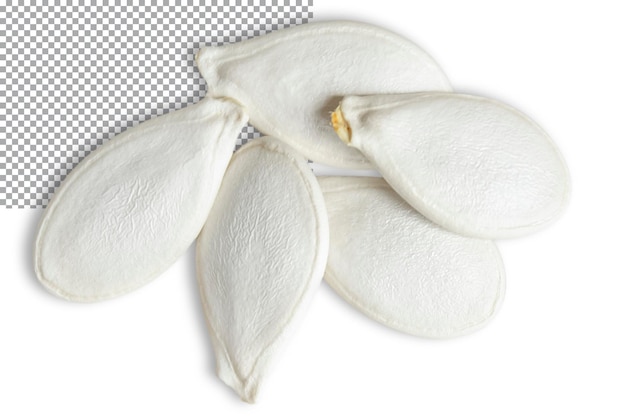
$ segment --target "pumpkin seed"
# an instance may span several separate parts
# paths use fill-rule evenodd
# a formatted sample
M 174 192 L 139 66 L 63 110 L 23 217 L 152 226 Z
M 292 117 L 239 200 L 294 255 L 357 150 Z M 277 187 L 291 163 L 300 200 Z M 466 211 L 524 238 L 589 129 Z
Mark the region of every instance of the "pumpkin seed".
M 38 229 L 35 245 L 35 269 L 40 282 L 53 293 L 73 301 L 96 301 L 115 297 L 131 291 L 151 281 L 177 260 L 199 234 L 212 205 L 238 136 L 247 119 L 240 107 L 230 101 L 205 98 L 198 103 L 145 122 L 118 135 L 90 154 L 73 169 L 56 192 L 44 213 Z
M 418 46 L 403 37 L 378 27 L 362 23 L 345 21 L 330 21 L 300 25 L 241 42 L 215 47 L 204 47 L 197 55 L 197 64 L 207 83 L 208 94 L 217 97 L 230 97 L 242 104 L 250 116 L 250 122 L 262 132 L 285 141 L 310 160 L 324 164 L 347 168 L 368 168 L 369 164 L 362 154 L 337 142 L 327 118 L 343 95 L 410 92 L 415 91 L 449 91 L 451 87 L 446 77 L 436 62 Z
M 507 238 L 530 233 L 552 222 L 563 212 L 568 200 L 570 185 L 567 167 L 555 144 L 537 124 L 515 109 L 492 99 L 460 94 L 435 92 L 410 94 L 355 96 L 344 98 L 332 118 L 334 126 L 343 141 L 363 152 L 397 193 L 427 218 L 456 233 L 485 238 Z
M 214 207 L 197 241 L 197 275 L 205 313 L 216 356 L 218 376 L 247 402 L 254 402 L 260 385 L 277 350 L 293 327 L 322 279 L 328 252 L 328 222 L 321 191 L 304 158 L 273 137 L 251 141 L 236 152 L 227 170 Z
M 356 177 L 319 177 L 328 212 L 330 231 L 330 247 L 325 279 L 333 289 L 357 309 L 373 319 L 390 327 L 413 335 L 435 338 L 451 337 L 469 333 L 483 326 L 494 316 L 502 301 L 505 289 L 505 275 L 503 265 L 496 245 L 491 241 L 460 236 L 441 228 L 426 219 L 407 204 L 380 178 Z

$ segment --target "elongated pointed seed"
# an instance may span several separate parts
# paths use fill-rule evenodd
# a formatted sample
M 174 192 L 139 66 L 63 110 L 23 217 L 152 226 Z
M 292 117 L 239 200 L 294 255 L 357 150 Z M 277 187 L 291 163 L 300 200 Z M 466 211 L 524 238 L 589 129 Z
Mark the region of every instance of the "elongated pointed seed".
M 264 138 L 250 142 L 235 153 L 226 173 L 214 207 L 197 242 L 197 275 L 205 313 L 215 353 L 219 377 L 236 391 L 244 401 L 253 403 L 278 350 L 294 327 L 322 279 L 328 252 L 328 221 L 321 191 L 304 158 L 274 138 Z
M 73 301 L 96 301 L 119 296 L 146 284 L 166 269 L 191 245 L 203 226 L 216 194 L 239 133 L 247 120 L 240 107 L 229 101 L 206 98 L 198 103 L 142 123 L 113 138 L 88 156 L 75 167 L 55 193 L 41 220 L 35 242 L 35 269 L 40 282 L 53 293 Z
M 403 332 L 422 337 L 441 338 L 463 335 L 481 328 L 495 315 L 502 301 L 505 290 L 505 273 L 497 247 L 490 241 L 464 237 L 445 230 L 426 219 L 407 204 L 380 178 L 354 177 L 325 177 L 319 179 L 329 214 L 330 247 L 325 279 L 335 291 L 361 312 L 382 324 Z
M 230 97 L 243 105 L 250 116 L 250 122 L 262 132 L 283 140 L 307 158 L 316 162 L 337 167 L 363 169 L 371 166 L 361 153 L 337 142 L 332 129 L 328 124 L 328 115 L 337 105 L 342 96 L 360 94 L 384 94 L 420 91 L 451 91 L 450 85 L 439 65 L 417 45 L 398 35 L 378 27 L 362 23 L 345 21 L 329 21 L 300 25 L 241 42 L 215 47 L 204 47 L 197 55 L 197 65 L 206 81 L 209 94 L 218 97 Z
M 550 138 L 537 124 L 515 109 L 497 101 L 481 97 L 450 93 L 414 93 L 410 94 L 353 96 L 343 98 L 339 109 L 333 115 L 339 137 L 346 143 L 346 131 L 350 132 L 348 144 L 364 153 L 386 180 L 409 204 L 432 221 L 457 233 L 484 238 L 505 238 L 528 234 L 552 222 L 563 212 L 568 200 L 570 187 L 568 170 L 560 153 Z

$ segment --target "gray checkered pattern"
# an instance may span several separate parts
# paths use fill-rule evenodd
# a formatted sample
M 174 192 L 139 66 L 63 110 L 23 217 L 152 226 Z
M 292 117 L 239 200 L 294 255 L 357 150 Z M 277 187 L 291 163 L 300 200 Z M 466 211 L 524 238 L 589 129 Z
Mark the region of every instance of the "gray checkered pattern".
M 194 65 L 193 56 L 201 46 L 235 42 L 292 25 L 304 23 L 312 18 L 312 0 L 262 0 L 253 2 L 233 1 L 215 1 L 203 6 L 184 1 L 168 2 L 162 7 L 142 2 L 137 6 L 125 6 L 118 0 L 101 7 L 93 0 L 82 5 L 24 6 L 17 2 L 0 5 L 0 205 L 13 208 L 44 207 L 65 176 L 84 156 L 116 134 L 147 119 L 175 110 L 197 101 L 205 94 L 206 86 Z M 238 138 L 238 147 L 261 134 L 248 125 Z

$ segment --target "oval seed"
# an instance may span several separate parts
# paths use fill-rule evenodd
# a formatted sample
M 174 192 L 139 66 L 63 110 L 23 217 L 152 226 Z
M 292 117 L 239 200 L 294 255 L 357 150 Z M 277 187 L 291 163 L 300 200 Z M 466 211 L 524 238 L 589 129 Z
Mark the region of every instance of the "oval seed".
M 412 335 L 435 338 L 458 336 L 474 331 L 486 324 L 494 315 L 500 306 L 505 290 L 505 274 L 497 247 L 490 241 L 464 237 L 445 230 L 426 219 L 408 205 L 380 178 L 356 177 L 319 177 L 328 212 L 330 231 L 330 248 L 325 278 L 331 287 L 356 308 L 371 318 L 390 327 Z
M 294 325 L 296 316 L 302 314 L 312 294 L 322 280 L 328 252 L 328 222 L 322 194 L 316 181 L 304 158 L 274 138 L 265 138 L 250 142 L 236 152 L 227 170 L 214 207 L 197 241 L 197 274 L 205 313 L 216 356 L 218 376 L 247 402 L 254 402 L 259 388 L 276 351 Z
M 40 222 L 35 244 L 35 269 L 40 282 L 53 293 L 73 301 L 96 301 L 111 298 L 131 291 L 149 282 L 172 264 L 191 245 L 203 226 L 234 148 L 236 139 L 247 119 L 238 106 L 232 102 L 207 98 L 185 108 L 147 121 L 118 135 L 93 152 L 74 168 L 53 196 Z
M 324 164 L 347 168 L 368 169 L 369 164 L 361 153 L 337 143 L 327 118 L 343 95 L 411 92 L 416 91 L 451 91 L 450 84 L 438 64 L 419 47 L 406 39 L 378 27 L 356 22 L 332 21 L 300 25 L 241 42 L 217 47 L 204 47 L 197 55 L 198 66 L 207 83 L 209 94 L 218 97 L 224 96 L 231 97 L 243 105 L 250 116 L 250 122 L 264 133 L 285 141 L 310 160 Z
M 377 168 L 390 185 L 411 205 L 429 219 L 452 231 L 470 236 L 486 238 L 507 238 L 529 233 L 550 223 L 562 213 L 567 203 L 570 189 L 568 170 L 557 148 L 545 132 L 529 118 L 518 111 L 497 101 L 480 97 L 450 93 L 419 93 L 409 94 L 346 97 L 333 115 L 332 120 L 339 137 L 345 142 L 363 152 Z

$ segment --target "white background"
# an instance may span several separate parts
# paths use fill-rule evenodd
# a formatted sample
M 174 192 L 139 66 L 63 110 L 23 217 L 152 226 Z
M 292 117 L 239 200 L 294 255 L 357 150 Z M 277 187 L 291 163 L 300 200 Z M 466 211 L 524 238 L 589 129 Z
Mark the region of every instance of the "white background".
M 100 304 L 72 304 L 49 295 L 37 282 L 31 267 L 31 250 L 34 232 L 42 210 L 0 210 L 2 258 L 0 265 L 0 414 L 9 416 L 61 414 L 65 416 L 137 415 L 234 416 L 330 415 L 519 416 L 535 415 L 626 416 L 626 279 L 625 266 L 626 203 L 624 199 L 626 140 L 626 28 L 618 2 L 593 1 L 586 7 L 554 2 L 451 1 L 407 2 L 384 0 L 370 6 L 357 1 L 314 0 L 314 20 L 359 19 L 391 29 L 417 42 L 441 64 L 458 91 L 494 97 L 515 106 L 530 115 L 552 135 L 570 165 L 574 192 L 567 214 L 551 228 L 525 238 L 499 242 L 508 275 L 507 295 L 500 313 L 486 328 L 466 337 L 440 341 L 424 340 L 389 330 L 357 313 L 323 284 L 300 328 L 281 355 L 255 405 L 245 404 L 214 375 L 213 356 L 196 290 L 191 251 L 156 281 L 134 293 Z

